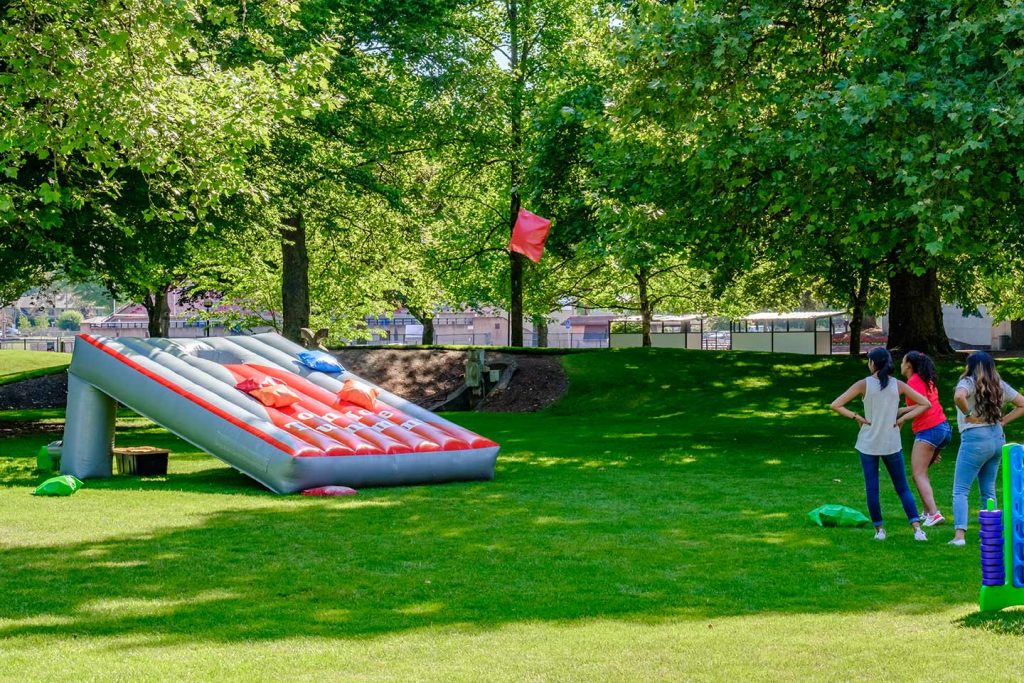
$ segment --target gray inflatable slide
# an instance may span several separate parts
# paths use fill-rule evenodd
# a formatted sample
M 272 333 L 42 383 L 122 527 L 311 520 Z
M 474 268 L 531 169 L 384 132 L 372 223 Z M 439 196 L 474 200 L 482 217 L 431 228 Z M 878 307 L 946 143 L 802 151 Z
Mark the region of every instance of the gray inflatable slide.
M 321 486 L 389 486 L 492 479 L 499 445 L 340 369 L 334 372 L 312 369 L 323 364 L 310 361 L 312 353 L 275 333 L 192 339 L 115 339 L 85 334 L 78 337 L 69 371 L 68 403 L 60 472 L 83 478 L 111 476 L 116 407 L 119 402 L 278 493 L 291 493 Z M 315 362 L 329 357 L 312 351 Z

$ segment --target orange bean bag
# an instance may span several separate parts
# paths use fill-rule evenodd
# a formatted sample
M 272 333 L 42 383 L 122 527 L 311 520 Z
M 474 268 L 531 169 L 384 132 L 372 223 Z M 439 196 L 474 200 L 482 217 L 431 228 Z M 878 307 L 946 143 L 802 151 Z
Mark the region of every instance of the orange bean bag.
M 346 379 L 341 390 L 338 393 L 339 401 L 346 402 L 371 410 L 375 409 L 376 405 L 376 399 L 380 391 L 376 389 L 350 379 Z
M 299 401 L 300 397 L 292 390 L 288 387 L 284 385 L 275 385 L 274 384 L 261 386 L 247 393 L 253 396 L 260 400 L 264 405 L 274 407 L 286 407 Z

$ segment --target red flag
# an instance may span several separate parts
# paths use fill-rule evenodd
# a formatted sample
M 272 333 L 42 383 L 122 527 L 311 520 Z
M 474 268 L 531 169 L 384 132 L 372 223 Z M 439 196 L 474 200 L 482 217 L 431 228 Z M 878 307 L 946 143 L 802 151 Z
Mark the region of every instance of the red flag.
M 551 224 L 550 220 L 538 216 L 520 207 L 509 245 L 509 250 L 520 253 L 536 263 L 540 261 Z

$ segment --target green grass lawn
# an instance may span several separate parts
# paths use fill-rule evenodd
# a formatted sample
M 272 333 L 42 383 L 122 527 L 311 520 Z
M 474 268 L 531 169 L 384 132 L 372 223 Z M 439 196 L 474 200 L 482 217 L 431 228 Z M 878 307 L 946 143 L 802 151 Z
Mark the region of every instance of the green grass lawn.
M 41 351 L 9 350 L 0 350 L 0 385 L 33 377 L 59 372 L 67 367 L 71 359 L 71 354 Z
M 947 547 L 951 526 L 931 530 L 928 544 L 914 542 L 890 486 L 882 485 L 890 539 L 878 544 L 867 529 L 822 529 L 808 523 L 805 513 L 823 502 L 845 503 L 866 511 L 852 423 L 830 414 L 826 404 L 865 372 L 863 362 L 843 359 L 636 349 L 566 356 L 570 394 L 540 414 L 455 414 L 453 419 L 502 443 L 494 482 L 363 490 L 353 498 L 321 499 L 275 495 L 139 417 L 119 422 L 118 444 L 167 446 L 174 451 L 167 478 L 93 480 L 71 499 L 46 499 L 28 495 L 45 475 L 33 472 L 34 452 L 55 434 L 0 439 L 0 679 L 211 680 L 904 680 L 1018 679 L 1023 669 L 1024 610 L 982 616 L 976 611 L 980 574 L 975 536 L 966 550 Z M 938 498 L 949 516 L 953 451 L 932 472 Z M 1009 360 L 999 365 L 1010 382 L 1024 386 L 1024 364 Z M 955 368 L 942 367 L 942 396 L 950 407 Z M 1024 439 L 1024 421 L 1010 428 L 1010 437 Z

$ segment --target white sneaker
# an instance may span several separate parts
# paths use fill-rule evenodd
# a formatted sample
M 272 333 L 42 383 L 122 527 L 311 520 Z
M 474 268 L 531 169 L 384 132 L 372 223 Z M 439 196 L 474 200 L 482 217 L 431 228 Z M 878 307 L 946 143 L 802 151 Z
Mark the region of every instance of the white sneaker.
M 882 541 L 886 539 L 886 531 L 882 528 L 878 528 L 874 536 L 874 540 L 878 541 Z
M 928 541 L 927 537 L 923 529 L 917 528 L 914 533 L 914 537 L 915 541 Z
M 923 526 L 928 527 L 936 526 L 945 522 L 945 519 L 942 515 L 940 511 L 936 511 L 935 515 L 925 515 L 924 517 Z
M 955 538 L 947 543 L 949 545 L 958 547 L 962 547 L 966 545 L 965 539 L 958 539 Z

